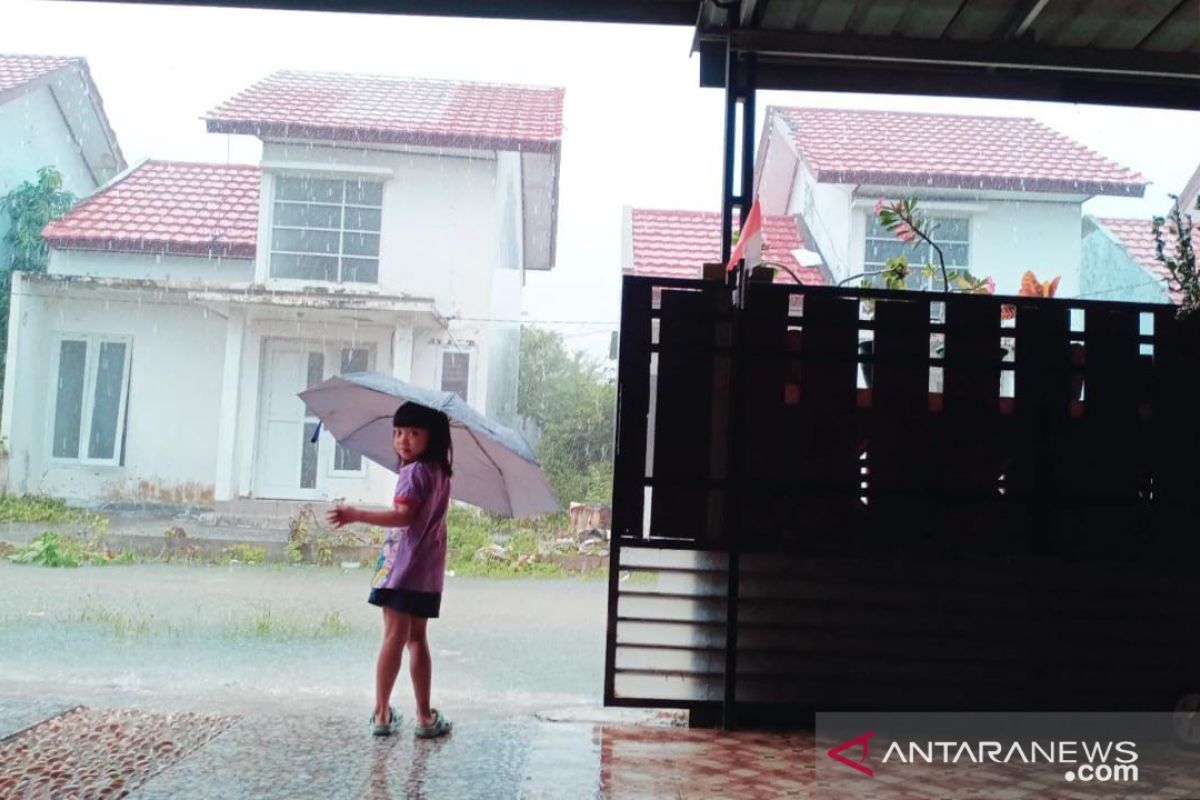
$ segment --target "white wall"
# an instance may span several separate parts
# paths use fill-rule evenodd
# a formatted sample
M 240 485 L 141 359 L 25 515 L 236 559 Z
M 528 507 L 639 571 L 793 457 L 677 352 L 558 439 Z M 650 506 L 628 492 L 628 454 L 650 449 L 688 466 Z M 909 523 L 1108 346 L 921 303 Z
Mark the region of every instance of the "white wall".
M 814 242 L 835 282 L 861 271 L 862 253 L 861 233 L 857 245 L 853 245 L 851 204 L 853 187 L 848 185 L 819 183 L 802 163 L 795 176 L 788 213 L 801 215 L 812 235 Z
M 493 272 L 490 314 L 492 320 L 518 320 L 523 282 L 521 266 L 524 262 L 522 224 L 521 166 L 519 156 L 514 153 L 500 153 L 498 157 L 497 202 L 499 206 L 499 259 Z M 482 355 L 483 367 L 478 374 L 487 376 L 486 405 L 481 406 L 487 415 L 506 425 L 518 425 L 516 410 L 520 353 L 520 324 L 508 322 L 485 323 L 487 349 Z
M 320 169 L 345 177 L 359 176 L 384 180 L 379 292 L 435 299 L 444 314 L 484 318 L 491 309 L 491 278 L 500 255 L 500 212 L 497 189 L 497 161 L 492 151 L 439 154 L 267 142 L 264 146 L 264 179 L 260 220 L 259 274 L 264 281 L 268 275 L 270 219 L 273 193 L 273 174 Z
M 73 141 L 71 132 L 63 121 L 48 86 L 42 86 L 0 105 L 0 147 L 4 151 L 0 161 L 0 194 L 7 192 L 23 181 L 33 179 L 39 167 L 52 165 L 63 175 L 65 188 L 79 196 L 89 193 L 97 185 Z
M 1058 296 L 1073 297 L 1079 294 L 1082 248 L 1081 229 L 1081 207 L 1079 203 L 1022 201 L 987 201 L 987 210 L 972 223 L 972 271 L 976 276 L 993 276 L 1000 294 L 1017 294 L 1024 271 L 1031 270 L 1042 282 L 1061 275 Z
M 9 370 L 16 370 L 8 434 L 11 457 L 10 489 L 20 492 L 46 493 L 69 498 L 210 502 L 214 477 L 225 320 L 216 314 L 147 293 L 115 292 L 63 292 L 61 288 L 25 282 L 23 288 L 21 318 L 13 323 L 20 328 L 17 358 L 9 361 Z M 49 460 L 56 377 L 52 373 L 59 334 L 106 334 L 132 337 L 124 466 L 108 467 L 54 465 Z
M 168 284 L 199 284 L 246 287 L 254 280 L 254 261 L 245 259 L 231 259 L 134 253 L 119 253 L 52 249 L 47 272 L 54 275 L 77 275 L 93 277 L 159 281 Z

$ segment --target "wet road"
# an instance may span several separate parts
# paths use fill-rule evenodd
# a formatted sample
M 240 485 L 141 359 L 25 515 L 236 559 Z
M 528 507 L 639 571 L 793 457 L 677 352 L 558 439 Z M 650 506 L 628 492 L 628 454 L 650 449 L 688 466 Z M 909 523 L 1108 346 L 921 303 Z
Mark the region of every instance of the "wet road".
M 139 706 L 188 709 L 202 696 L 204 708 L 242 712 L 253 708 L 324 713 L 371 707 L 374 662 L 379 634 L 379 611 L 365 603 L 368 570 L 306 567 L 138 565 L 53 569 L 0 563 L 0 693 L 68 695 L 84 703 L 136 699 Z M 599 707 L 602 692 L 606 583 L 598 579 L 483 579 L 447 577 L 441 618 L 428 627 L 434 655 L 434 702 L 467 713 L 522 713 L 562 707 Z M 398 709 L 411 706 L 405 675 L 397 684 Z

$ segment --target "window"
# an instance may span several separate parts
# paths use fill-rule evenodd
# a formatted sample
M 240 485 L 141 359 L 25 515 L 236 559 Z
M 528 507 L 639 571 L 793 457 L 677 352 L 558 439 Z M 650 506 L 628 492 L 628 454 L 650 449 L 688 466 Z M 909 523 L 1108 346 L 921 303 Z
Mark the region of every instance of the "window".
M 382 217 L 382 183 L 377 181 L 279 177 L 276 181 L 270 261 L 271 278 L 279 278 L 340 283 L 378 283 L 380 234 Z
M 470 363 L 470 353 L 458 351 L 444 351 L 442 356 L 441 385 L 442 391 L 453 392 L 459 395 L 461 399 L 468 400 Z
M 95 337 L 63 338 L 59 344 L 51 452 L 53 458 L 99 464 L 117 464 L 121 462 L 131 346 L 129 340 Z
M 938 264 L 937 256 L 932 247 L 924 242 L 909 244 L 902 242 L 881 226 L 876 216 L 867 214 L 866 242 L 863 272 L 870 274 L 883 271 L 887 259 L 907 254 L 910 265 L 918 269 L 926 263 Z M 969 242 L 970 220 L 964 217 L 930 217 L 930 223 L 934 226 L 933 239 L 942 249 L 947 269 L 969 269 Z M 935 283 L 940 285 L 940 276 L 931 280 L 920 274 L 912 274 L 908 280 L 908 287 L 914 289 L 931 288 Z M 882 288 L 884 281 L 876 276 L 872 280 L 872 284 Z
M 369 371 L 371 350 L 364 348 L 356 348 L 348 347 L 341 350 L 339 374 L 344 374 Z M 338 472 L 351 472 L 358 473 L 363 470 L 363 459 L 360 454 L 339 444 L 335 448 L 333 471 Z

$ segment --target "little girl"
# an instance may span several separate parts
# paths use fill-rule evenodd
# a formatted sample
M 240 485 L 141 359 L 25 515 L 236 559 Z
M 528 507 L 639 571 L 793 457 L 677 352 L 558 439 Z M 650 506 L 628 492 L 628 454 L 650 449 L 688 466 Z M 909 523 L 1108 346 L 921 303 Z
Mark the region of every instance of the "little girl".
M 383 608 L 384 636 L 376 667 L 376 703 L 371 719 L 373 735 L 388 736 L 399 728 L 399 718 L 389 701 L 406 646 L 410 656 L 410 672 L 417 710 L 416 737 L 433 738 L 450 732 L 451 722 L 430 705 L 431 657 L 426 635 L 427 619 L 438 617 L 443 584 L 447 546 L 446 518 L 449 504 L 452 455 L 449 419 L 441 412 L 411 402 L 401 405 L 393 416 L 393 443 L 400 467 L 391 511 L 375 511 L 340 505 L 328 513 L 329 524 L 339 527 L 356 522 L 389 528 L 372 582 L 368 602 Z

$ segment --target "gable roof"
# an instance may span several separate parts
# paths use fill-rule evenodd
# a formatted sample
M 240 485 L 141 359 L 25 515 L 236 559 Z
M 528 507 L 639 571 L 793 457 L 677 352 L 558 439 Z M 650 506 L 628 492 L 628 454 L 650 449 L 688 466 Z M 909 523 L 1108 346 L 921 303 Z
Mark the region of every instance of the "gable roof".
M 1094 195 L 1142 196 L 1148 181 L 1143 175 L 1106 158 L 1031 118 L 954 115 L 907 112 L 775 107 L 769 107 L 764 136 L 769 136 L 774 119 L 785 126 L 797 154 L 819 182 Z
M 1146 218 L 1093 217 L 1125 250 L 1131 258 L 1151 276 L 1161 280 L 1172 302 L 1178 305 L 1182 300 L 1182 292 L 1172 290 L 1168 282 L 1170 273 L 1166 266 L 1156 259 L 1156 245 L 1150 220 Z M 1164 230 L 1164 238 L 1168 248 L 1173 246 L 1175 237 Z
M 57 80 L 73 74 L 78 78 L 79 105 L 67 102 L 56 91 L 55 98 L 64 121 L 72 131 L 98 185 L 128 167 L 105 111 L 102 98 L 94 82 L 86 58 L 36 55 L 0 54 L 0 105 L 48 84 L 54 92 Z M 88 127 L 98 122 L 104 141 L 103 147 L 110 152 L 111 158 L 101 160 L 107 163 L 95 163 L 95 154 L 82 147 L 79 143 Z M 94 116 L 87 115 L 80 121 L 73 112 L 89 108 Z
M 42 234 L 51 246 L 59 249 L 211 256 L 246 259 L 255 257 L 261 172 L 258 166 L 164 161 L 146 161 L 83 201 L 64 217 L 47 225 Z
M 721 261 L 721 216 L 719 212 L 685 210 L 629 209 L 630 221 L 624 273 L 638 276 L 697 279 L 702 276 L 703 264 Z M 765 215 L 763 219 L 764 259 L 787 267 L 807 285 L 822 285 L 827 282 L 820 267 L 802 267 L 790 251 L 804 247 L 803 238 L 794 219 L 786 215 Z M 784 271 L 777 274 L 778 282 L 794 283 L 793 279 Z
M 0 54 L 0 102 L 7 100 L 14 91 L 28 86 L 64 67 L 81 63 L 84 60 L 80 58 L 53 56 Z
M 372 75 L 281 71 L 269 76 L 210 111 L 205 117 L 209 132 L 250 134 L 262 137 L 296 138 L 359 142 L 546 152 L 557 152 L 562 135 L 563 88 L 418 79 Z

